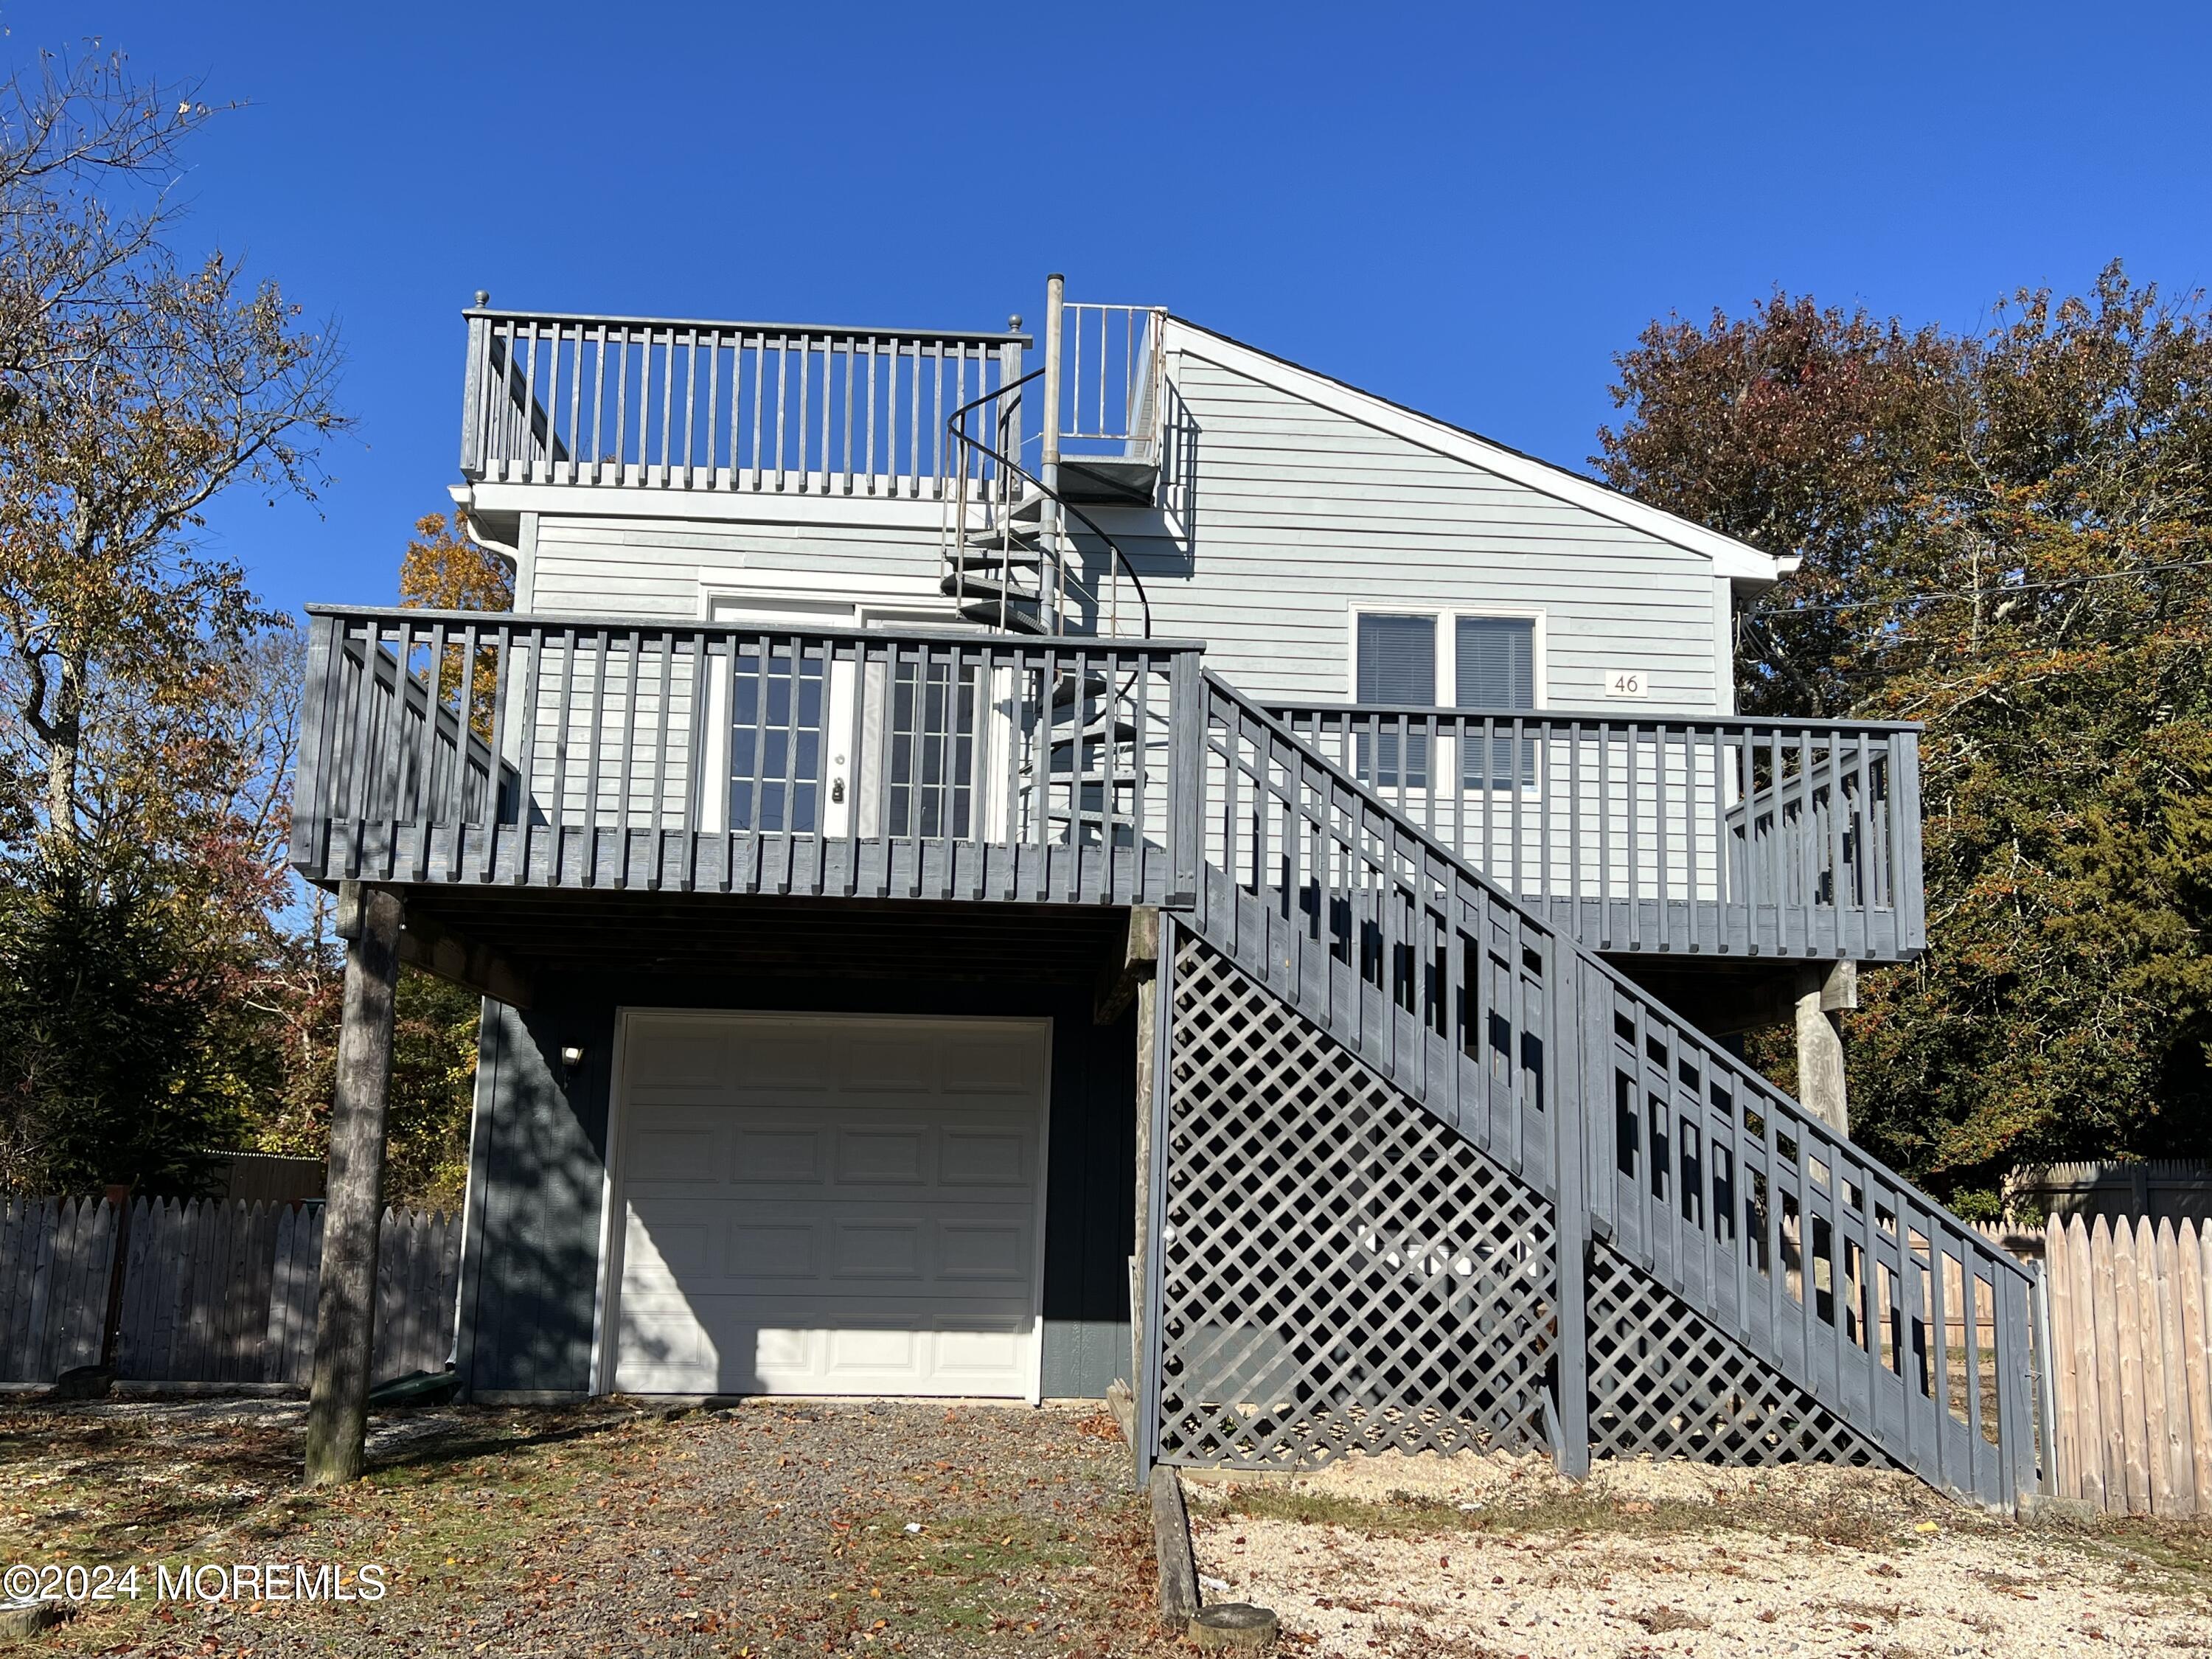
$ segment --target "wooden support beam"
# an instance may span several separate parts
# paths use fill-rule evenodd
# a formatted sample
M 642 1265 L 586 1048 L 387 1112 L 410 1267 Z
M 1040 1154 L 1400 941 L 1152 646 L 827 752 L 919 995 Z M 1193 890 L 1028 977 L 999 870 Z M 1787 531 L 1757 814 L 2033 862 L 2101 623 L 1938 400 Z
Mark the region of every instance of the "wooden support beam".
M 1094 1022 L 1101 1026 L 1114 1024 L 1135 997 L 1139 986 L 1151 982 L 1157 973 L 1159 933 L 1159 911 L 1156 906 L 1136 906 L 1128 910 L 1121 952 L 1103 964 L 1094 1005 Z
M 1856 1006 L 1855 964 L 1847 962 L 1806 968 L 1799 981 L 1795 1011 L 1799 1102 L 1842 1136 L 1849 1133 L 1848 1102 L 1841 1024 L 1841 1012 Z
M 1148 1310 L 1146 1282 L 1151 1231 L 1150 1202 L 1158 1042 L 1158 979 L 1156 975 L 1137 982 L 1133 990 L 1136 1000 L 1134 1206 L 1133 1249 L 1128 1261 L 1132 1346 L 1132 1391 L 1141 1395 Z M 1129 1437 L 1133 1457 L 1140 1473 L 1145 1455 L 1135 1436 Z
M 1140 1482 L 1148 1477 L 1157 1438 L 1159 1403 L 1158 1367 L 1160 1335 L 1156 1322 L 1159 1245 L 1154 1222 L 1164 1203 L 1164 1161 L 1169 1089 L 1168 1048 L 1173 1019 L 1172 987 L 1176 934 L 1171 920 L 1164 925 L 1155 909 L 1140 924 L 1133 912 L 1130 947 L 1125 959 L 1141 949 L 1149 957 L 1153 972 L 1136 984 L 1135 1082 L 1134 1246 L 1129 1266 L 1134 1432 L 1130 1440 L 1133 1474 Z
M 417 908 L 408 913 L 398 945 L 401 962 L 510 1006 L 529 1008 L 534 991 L 531 978 L 497 951 L 448 929 L 434 917 Z
M 1200 1610 L 1200 1597 L 1187 1508 L 1177 1471 L 1163 1464 L 1153 1468 L 1150 1479 L 1150 1499 L 1158 1571 L 1156 1593 L 1162 1627 L 1177 1632 L 1182 1632 Z
M 309 1486 L 350 1482 L 364 1472 L 367 1404 L 374 1348 L 376 1276 L 397 983 L 404 908 L 396 892 L 349 883 L 340 890 L 339 931 L 349 941 L 332 1113 L 324 1238 L 307 1431 L 305 1471 Z

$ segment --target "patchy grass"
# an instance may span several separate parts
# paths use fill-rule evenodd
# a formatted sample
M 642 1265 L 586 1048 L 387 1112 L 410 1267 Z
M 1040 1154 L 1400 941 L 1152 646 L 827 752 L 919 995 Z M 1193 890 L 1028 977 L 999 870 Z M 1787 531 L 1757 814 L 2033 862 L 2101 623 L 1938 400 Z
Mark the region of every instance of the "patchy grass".
M 1016 1511 L 998 1510 L 957 1514 L 930 1524 L 918 1535 L 904 1533 L 904 1521 L 887 1516 L 856 1531 L 855 1564 L 876 1579 L 898 1585 L 896 1612 L 938 1629 L 964 1632 L 1038 1626 L 1039 1590 L 1061 1575 L 1081 1572 L 1088 1556 L 1072 1531 Z
M 381 1606 L 100 1604 L 67 1628 L 67 1650 L 122 1654 L 674 1653 L 759 1659 L 846 1650 L 915 1654 L 1140 1652 L 1153 1649 L 1148 1513 L 1119 1445 L 1067 1413 L 931 1406 L 754 1405 L 670 1419 L 608 1402 L 562 1411 L 454 1411 L 418 1418 L 419 1437 L 372 1449 L 370 1476 L 341 1489 L 298 1489 L 299 1419 L 263 1412 L 258 1420 L 0 1410 L 0 1559 L 116 1565 L 270 1560 L 386 1565 L 392 1584 Z
M 380 1563 L 389 1569 L 391 1600 L 408 1605 L 412 1617 L 443 1613 L 463 1624 L 480 1613 L 485 1595 L 553 1571 L 547 1553 L 608 1486 L 644 1469 L 665 1448 L 668 1425 L 626 1413 L 474 1413 L 446 1433 L 388 1451 L 362 1480 L 339 1488 L 301 1489 L 297 1435 L 252 1424 L 201 1422 L 184 1430 L 155 1418 L 11 1419 L 0 1438 L 0 1560 L 154 1569 L 193 1562 Z M 106 1645 L 157 1637 L 179 1613 L 143 1598 L 91 1607 L 77 1633 L 96 1632 Z M 339 1607 L 287 1607 L 287 1620 L 314 1625 L 346 1614 Z
M 2069 1541 L 2115 1564 L 2123 1574 L 2140 1574 L 2147 1583 L 2184 1596 L 2212 1598 L 2212 1522 L 2170 1520 L 2134 1516 L 2106 1516 L 2069 1535 Z

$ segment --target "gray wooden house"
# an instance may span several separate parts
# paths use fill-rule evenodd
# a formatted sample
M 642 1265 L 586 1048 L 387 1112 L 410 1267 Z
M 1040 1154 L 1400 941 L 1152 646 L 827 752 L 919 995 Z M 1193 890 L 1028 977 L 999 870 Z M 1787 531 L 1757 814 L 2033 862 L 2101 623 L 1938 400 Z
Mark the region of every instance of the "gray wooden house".
M 1566 1468 L 1620 1454 L 1892 1464 L 2000 1506 L 2036 1480 L 2032 1283 L 2010 1259 L 1849 1141 L 1836 1018 L 1856 965 L 1909 960 L 1923 944 L 1914 728 L 1735 714 L 1732 610 L 1786 569 L 1776 557 L 1155 307 L 1066 302 L 1054 277 L 1038 335 L 469 311 L 459 507 L 518 576 L 512 616 L 316 607 L 293 860 L 308 879 L 345 889 L 374 983 L 377 926 L 402 955 L 485 991 L 457 1362 L 477 1399 L 768 1393 L 1082 1397 L 1131 1381 L 1141 1461 L 1273 1468 L 1379 1448 L 1548 1447 Z M 1795 1020 L 1812 1101 L 1801 1106 L 1740 1063 L 1735 1034 Z

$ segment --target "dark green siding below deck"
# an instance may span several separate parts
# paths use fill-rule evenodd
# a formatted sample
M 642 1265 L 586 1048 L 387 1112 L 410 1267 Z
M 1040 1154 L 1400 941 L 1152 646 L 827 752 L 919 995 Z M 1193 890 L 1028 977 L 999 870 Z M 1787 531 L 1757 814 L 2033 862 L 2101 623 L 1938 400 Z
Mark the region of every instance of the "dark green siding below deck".
M 468 1254 L 464 1273 L 462 1368 L 476 1391 L 588 1390 L 615 1017 L 619 1006 L 1051 1018 L 1054 1024 L 1047 1201 L 1042 1392 L 1048 1396 L 1096 1396 L 1131 1369 L 1127 1261 L 1133 1246 L 1134 1098 L 1133 1016 L 1103 1029 L 1092 1024 L 1091 991 L 1050 984 L 851 981 L 668 979 L 639 975 L 541 981 L 529 1013 L 487 1003 L 477 1103 Z M 563 1088 L 559 1055 L 562 1046 L 581 1046 L 586 1057 Z

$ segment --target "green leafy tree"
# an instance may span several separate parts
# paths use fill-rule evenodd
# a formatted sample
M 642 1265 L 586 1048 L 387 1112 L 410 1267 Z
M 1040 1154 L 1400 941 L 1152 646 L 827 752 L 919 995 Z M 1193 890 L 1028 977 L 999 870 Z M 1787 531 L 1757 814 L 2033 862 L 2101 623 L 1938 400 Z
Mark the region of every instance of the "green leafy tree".
M 192 540 L 209 502 L 239 486 L 311 495 L 322 481 L 319 449 L 346 424 L 331 401 L 339 360 L 330 336 L 308 330 L 272 283 L 249 282 L 226 255 L 185 260 L 173 248 L 182 145 L 211 112 L 192 88 L 144 80 L 96 46 L 73 58 L 41 57 L 0 82 L 0 1154 L 9 1181 L 50 1189 L 122 1180 L 179 1191 L 282 1084 L 267 993 L 294 897 L 282 860 L 301 661 L 298 632 L 258 605 L 237 565 L 204 555 Z
M 222 994 L 228 964 L 193 952 L 186 929 L 176 926 L 177 896 L 151 863 L 74 852 L 40 864 L 30 879 L 0 890 L 0 1185 L 19 1191 L 83 1193 L 118 1182 L 159 1194 L 195 1194 L 206 1175 L 208 1151 L 232 1141 L 239 1117 L 237 1055 L 254 1047 L 239 1041 L 237 1006 Z
M 173 251 L 181 144 L 210 112 L 191 90 L 134 78 L 120 57 L 93 48 L 72 61 L 46 58 L 0 85 L 0 676 L 18 717 L 16 775 L 38 775 L 45 787 L 28 814 L 47 836 L 65 843 L 83 834 L 84 768 L 99 714 L 118 705 L 191 730 L 228 664 L 270 624 L 236 564 L 196 550 L 191 537 L 214 497 L 239 485 L 312 497 L 322 480 L 319 447 L 348 424 L 332 403 L 339 360 L 333 338 L 301 326 L 299 310 L 270 282 L 252 283 L 224 253 L 189 263 Z
M 434 610 L 509 611 L 514 605 L 514 573 L 507 562 L 469 536 L 458 513 L 450 516 L 434 514 L 419 519 L 402 558 L 398 585 L 403 605 Z M 478 651 L 471 679 L 471 720 L 480 733 L 488 737 L 496 691 L 497 665 L 495 653 L 489 647 Z M 454 685 L 463 647 L 450 647 L 441 683 Z
M 388 1109 L 385 1199 L 392 1205 L 458 1212 L 465 1188 L 470 1115 L 472 1109 L 480 1000 L 474 994 L 411 968 L 403 968 L 396 995 L 393 1070 Z M 254 1122 L 251 1141 L 258 1150 L 320 1158 L 327 1154 L 340 1010 L 343 958 L 319 915 L 317 928 L 296 942 L 282 1008 L 288 1037 L 282 1077 Z
M 1879 1149 L 1969 1207 L 1992 1208 L 2004 1172 L 2025 1160 L 2201 1152 L 2212 1074 L 2212 975 L 2208 975 L 2205 806 L 2212 742 L 2212 322 L 2201 294 L 2169 299 L 2112 265 L 2086 296 L 2014 294 L 1978 332 L 1953 335 L 1779 295 L 1744 318 L 1655 324 L 1619 362 L 1622 426 L 1600 434 L 1607 479 L 1645 499 L 1803 562 L 1740 619 L 1739 681 L 1749 709 L 1922 720 L 1930 943 L 1921 961 L 1868 976 L 1848 1026 L 1855 1128 Z

